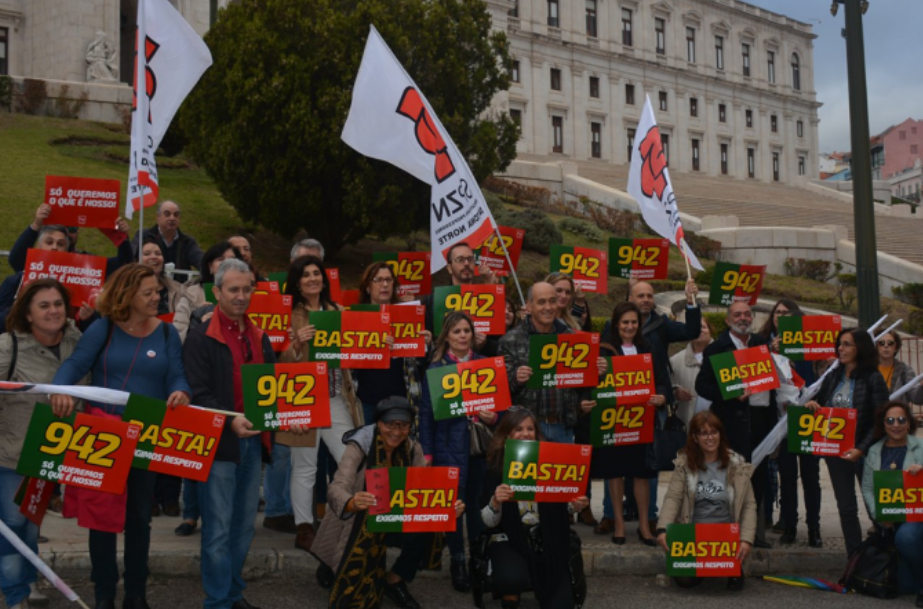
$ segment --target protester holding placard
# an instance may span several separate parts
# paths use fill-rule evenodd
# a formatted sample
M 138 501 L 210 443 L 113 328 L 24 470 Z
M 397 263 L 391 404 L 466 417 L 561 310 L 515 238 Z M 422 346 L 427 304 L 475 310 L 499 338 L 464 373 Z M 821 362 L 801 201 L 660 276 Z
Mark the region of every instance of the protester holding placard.
M 554 272 L 545 277 L 544 281 L 552 285 L 555 289 L 557 301 L 557 306 L 556 317 L 563 322 L 573 331 L 579 331 L 581 327 L 580 323 L 573 315 L 576 287 L 573 279 L 569 274 L 558 272 Z
M 351 432 L 344 437 L 346 447 L 336 474 L 328 492 L 329 508 L 310 550 L 320 562 L 317 571 L 318 582 L 325 588 L 332 588 L 328 603 L 329 607 L 379 607 L 383 594 L 403 609 L 419 609 L 420 605 L 409 592 L 406 584 L 411 583 L 424 560 L 428 562 L 436 550 L 433 533 L 371 533 L 368 528 L 367 510 L 377 504 L 375 495 L 366 488 L 366 473 L 369 469 L 392 467 L 421 467 L 427 465 L 421 446 L 409 437 L 414 415 L 413 409 L 403 397 L 391 397 L 376 405 L 376 422 Z M 391 545 L 401 545 L 400 557 L 387 569 L 387 548 Z M 455 501 L 456 517 L 465 509 L 464 502 Z
M 703 353 L 705 361 L 696 380 L 696 390 L 699 395 L 711 401 L 711 410 L 722 422 L 726 431 L 730 447 L 749 462 L 753 451 L 771 431 L 779 418 L 775 390 L 752 393 L 748 387 L 740 397 L 725 399 L 712 358 L 720 354 L 730 354 L 763 344 L 768 351 L 768 341 L 757 334 L 751 334 L 753 316 L 750 306 L 745 302 L 734 302 L 728 306 L 726 318 L 727 327 Z M 767 482 L 767 463 L 765 459 L 755 470 L 753 476 L 753 489 L 758 504 L 762 501 Z M 756 538 L 755 547 L 771 547 L 764 539 Z
M 321 470 L 318 474 L 318 442 L 322 441 L 338 464 L 346 448 L 342 440 L 345 433 L 363 425 L 364 417 L 358 398 L 351 370 L 328 366 L 328 376 L 332 427 L 309 430 L 304 436 L 297 436 L 289 432 L 277 432 L 275 441 L 290 447 L 292 468 L 290 484 L 292 505 L 297 529 L 296 548 L 309 551 L 315 537 L 313 512 L 315 475 L 326 477 L 327 471 Z M 294 261 L 289 270 L 285 292 L 292 296 L 293 304 L 290 329 L 291 345 L 279 356 L 280 363 L 309 362 L 309 344 L 315 334 L 315 327 L 309 323 L 310 311 L 343 311 L 341 306 L 331 300 L 329 280 L 323 262 L 315 256 L 302 256 Z
M 67 252 L 69 247 L 69 240 L 66 229 L 62 226 L 54 225 L 45 225 L 39 230 L 37 240 L 33 239 L 36 249 L 46 251 Z M 0 286 L 0 329 L 4 329 L 5 321 L 23 281 L 23 269 L 25 265 L 25 257 L 23 257 L 21 268 L 12 275 L 5 278 Z
M 878 407 L 875 416 L 875 436 L 879 440 L 870 447 L 865 459 L 861 485 L 865 504 L 872 515 L 881 513 L 874 481 L 875 471 L 901 471 L 919 480 L 920 484 L 912 488 L 923 491 L 923 440 L 916 437 L 917 423 L 909 407 L 904 402 L 890 401 Z M 900 556 L 898 578 L 900 592 L 905 594 L 916 593 L 916 607 L 923 607 L 923 518 L 917 517 L 912 522 L 910 517 L 905 517 L 905 522 L 894 522 L 878 519 L 876 525 L 887 535 L 893 535 L 894 544 Z
M 568 502 L 513 501 L 514 493 L 510 486 L 502 483 L 507 439 L 533 443 L 544 439 L 534 414 L 529 409 L 519 408 L 510 411 L 503 416 L 491 441 L 488 457 L 489 466 L 479 515 L 491 538 L 486 553 L 490 568 L 477 570 L 490 574 L 493 590 L 501 597 L 502 607 L 511 609 L 519 606 L 519 597 L 523 591 L 533 589 L 540 607 L 565 609 L 583 604 L 586 594 L 586 581 L 584 576 L 579 537 L 570 528 L 571 517 L 585 509 L 590 501 L 585 495 Z
M 701 322 L 701 334 L 693 340 L 688 342 L 685 348 L 673 355 L 670 359 L 670 365 L 676 413 L 687 427 L 691 419 L 696 412 L 697 395 L 695 391 L 695 381 L 704 361 L 703 353 L 705 349 L 712 341 L 712 329 L 707 319 L 703 318 Z
M 182 355 L 182 344 L 175 328 L 157 319 L 160 286 L 151 267 L 133 263 L 121 268 L 108 280 L 96 303 L 102 319 L 94 322 L 80 340 L 73 354 L 62 364 L 52 382 L 57 385 L 73 385 L 91 373 L 93 386 L 137 393 L 165 401 L 170 407 L 187 406 L 192 392 L 186 379 Z M 79 525 L 90 529 L 89 549 L 93 570 L 97 607 L 114 607 L 119 571 L 116 555 L 118 532 L 125 531 L 125 607 L 146 609 L 147 562 L 150 542 L 150 525 L 156 476 L 153 472 L 132 468 L 129 474 L 126 493 L 115 495 L 70 486 L 65 494 L 64 513 L 65 517 L 77 517 Z M 98 417 L 120 419 L 125 407 L 87 402 L 85 412 Z M 51 396 L 51 404 L 57 416 L 68 416 L 74 409 L 74 398 L 59 394 Z
M 214 296 L 205 292 L 209 284 L 214 284 L 217 269 L 223 261 L 232 258 L 243 259 L 239 251 L 227 241 L 222 241 L 209 248 L 201 258 L 201 272 L 199 277 L 184 286 L 185 290 L 183 296 L 177 304 L 173 323 L 183 340 L 191 329 L 208 320 L 213 310 L 213 304 Z
M 459 467 L 459 494 L 468 505 L 476 505 L 480 499 L 486 467 L 484 455 L 472 456 L 472 433 L 469 427 L 478 421 L 489 426 L 496 422 L 498 415 L 493 411 L 481 411 L 473 417 L 459 417 L 435 421 L 428 378 L 424 375 L 420 407 L 420 442 L 428 462 L 436 466 Z M 432 360 L 429 369 L 485 359 L 473 351 L 475 339 L 474 323 L 466 313 L 452 312 L 444 319 L 442 331 L 434 342 Z M 450 550 L 452 585 L 459 592 L 467 593 L 470 589 L 467 570 L 463 527 L 460 522 L 457 531 L 445 535 Z M 469 540 L 476 538 L 482 528 L 477 512 L 472 509 L 466 518 Z
M 877 338 L 877 348 L 879 359 L 878 368 L 884 379 L 891 393 L 900 389 L 914 379 L 918 375 L 911 367 L 897 358 L 897 354 L 901 352 L 902 341 L 898 332 L 892 330 Z M 899 399 L 907 403 L 923 404 L 923 382 L 902 395 Z
M 874 414 L 879 406 L 889 401 L 889 394 L 886 383 L 877 368 L 878 358 L 871 336 L 864 328 L 842 329 L 837 338 L 838 368 L 827 375 L 814 400 L 805 403 L 806 408 L 817 411 L 821 406 L 857 409 L 856 446 L 837 457 L 825 457 L 836 500 L 848 556 L 857 550 L 862 542 L 863 536 L 858 514 L 858 505 L 856 495 L 856 481 L 862 482 L 862 457 L 867 454 L 874 441 Z
M 134 258 L 138 258 L 138 251 L 144 238 L 153 237 L 163 242 L 166 262 L 174 264 L 174 268 L 180 271 L 195 268 L 200 270 L 204 268 L 202 262 L 203 253 L 195 238 L 185 233 L 180 230 L 180 207 L 173 201 L 166 200 L 157 203 L 156 224 L 151 227 L 137 231 L 130 241 Z M 178 273 L 177 280 L 186 280 L 189 276 L 184 273 Z
M 153 269 L 160 285 L 160 301 L 158 305 L 158 315 L 167 315 L 176 312 L 178 306 L 185 294 L 185 287 L 164 273 L 165 266 L 164 261 L 163 247 L 160 241 L 152 238 L 146 238 L 141 249 L 141 264 L 148 266 Z
M 757 524 L 757 503 L 751 481 L 753 467 L 740 455 L 733 451 L 721 420 L 713 413 L 706 411 L 695 415 L 690 422 L 686 448 L 678 454 L 674 462 L 675 466 L 662 508 L 657 533 L 657 542 L 668 554 L 667 527 L 675 523 L 738 523 L 740 527 L 740 544 L 736 558 L 741 563 L 746 560 L 754 543 Z M 701 583 L 703 579 L 696 577 L 673 579 L 680 587 L 690 588 Z M 740 591 L 745 585 L 742 572 L 740 577 L 728 578 L 728 590 Z
M 74 352 L 81 335 L 71 318 L 69 293 L 56 279 L 47 278 L 34 281 L 24 288 L 14 304 L 7 322 L 8 333 L 0 336 L 0 374 L 3 380 L 19 383 L 50 383 L 62 362 Z M 38 528 L 25 517 L 13 500 L 23 479 L 15 472 L 33 409 L 42 396 L 35 394 L 13 393 L 0 395 L 0 519 L 29 547 L 37 553 Z M 0 585 L 8 607 L 14 607 L 26 598 L 34 602 L 48 599 L 35 590 L 36 568 L 5 541 L 0 541 Z
M 208 608 L 252 607 L 242 596 L 246 585 L 242 577 L 243 566 L 252 541 L 259 500 L 259 490 L 263 448 L 271 449 L 268 435 L 253 431 L 253 424 L 242 416 L 227 416 L 208 480 L 198 485 L 202 520 L 201 575 Z M 196 404 L 215 410 L 244 414 L 244 403 L 241 367 L 246 364 L 275 363 L 275 355 L 267 335 L 252 323 L 246 314 L 255 285 L 255 276 L 244 260 L 228 259 L 218 266 L 213 289 L 217 302 L 214 316 L 190 332 L 183 347 L 183 355 Z M 300 433 L 302 429 L 296 428 L 291 433 Z

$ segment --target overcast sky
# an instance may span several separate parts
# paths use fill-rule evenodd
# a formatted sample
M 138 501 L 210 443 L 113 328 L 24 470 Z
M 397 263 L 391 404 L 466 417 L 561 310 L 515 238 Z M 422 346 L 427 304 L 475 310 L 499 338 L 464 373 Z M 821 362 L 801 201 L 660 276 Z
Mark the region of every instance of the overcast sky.
M 910 117 L 923 119 L 923 49 L 920 45 L 920 28 L 923 23 L 923 0 L 870 0 L 870 7 L 864 18 L 865 50 L 867 73 L 870 131 L 874 135 Z M 842 5 L 836 18 L 830 15 L 831 0 L 747 0 L 752 4 L 811 24 L 817 37 L 814 42 L 815 87 L 818 101 L 824 105 L 820 108 L 820 151 L 848 150 L 850 146 L 848 94 L 845 42 L 840 33 L 845 24 Z

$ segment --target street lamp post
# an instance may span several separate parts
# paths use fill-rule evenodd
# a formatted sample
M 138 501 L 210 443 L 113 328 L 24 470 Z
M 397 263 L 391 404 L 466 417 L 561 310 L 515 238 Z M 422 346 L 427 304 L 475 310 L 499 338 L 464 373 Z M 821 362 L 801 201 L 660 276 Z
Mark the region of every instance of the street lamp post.
M 858 308 L 860 325 L 868 327 L 880 317 L 880 304 L 878 278 L 877 255 L 870 149 L 870 138 L 862 16 L 868 6 L 868 0 L 835 0 L 831 9 L 834 14 L 837 3 L 844 4 L 846 43 L 852 159 L 852 178 L 853 184 Z

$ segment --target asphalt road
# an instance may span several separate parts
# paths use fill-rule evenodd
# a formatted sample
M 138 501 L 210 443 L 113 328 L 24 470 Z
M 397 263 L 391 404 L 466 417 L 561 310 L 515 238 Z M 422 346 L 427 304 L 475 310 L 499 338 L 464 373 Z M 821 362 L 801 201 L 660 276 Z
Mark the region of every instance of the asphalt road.
M 589 596 L 586 607 L 609 607 L 649 609 L 649 607 L 687 609 L 703 603 L 717 603 L 721 607 L 733 602 L 735 609 L 777 607 L 788 609 L 820 609 L 826 607 L 841 609 L 877 607 L 879 602 L 866 597 L 803 589 L 750 579 L 741 593 L 730 593 L 725 588 L 725 579 L 716 579 L 691 590 L 683 590 L 673 586 L 663 586 L 663 577 L 624 577 L 594 577 L 589 579 Z M 264 578 L 250 583 L 245 597 L 259 609 L 322 609 L 326 607 L 327 594 L 314 581 L 313 573 L 305 573 L 304 577 L 297 579 L 278 577 Z M 152 609 L 181 609 L 203 607 L 200 581 L 195 578 L 155 579 L 150 586 L 148 600 Z M 470 596 L 454 592 L 445 578 L 421 577 L 412 584 L 411 591 L 426 609 L 468 609 L 473 607 Z M 93 607 L 92 587 L 87 581 L 88 573 L 73 572 L 61 574 L 89 606 Z M 53 589 L 44 591 L 52 597 L 49 609 L 76 608 Z M 915 596 L 904 596 L 886 604 L 895 609 L 914 606 Z M 525 595 L 521 606 L 525 609 L 539 607 L 533 598 Z M 488 602 L 486 607 L 499 609 L 499 602 Z M 382 609 L 395 608 L 393 604 L 386 600 Z M 6 605 L 0 599 L 0 608 L 6 609 Z

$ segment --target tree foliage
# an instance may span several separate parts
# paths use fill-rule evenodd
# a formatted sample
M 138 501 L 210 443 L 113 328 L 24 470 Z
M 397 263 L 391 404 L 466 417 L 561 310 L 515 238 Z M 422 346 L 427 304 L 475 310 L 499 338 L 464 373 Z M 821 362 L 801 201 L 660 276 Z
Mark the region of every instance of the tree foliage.
M 225 8 L 205 38 L 215 61 L 181 109 L 180 119 L 192 156 L 207 169 L 222 194 L 243 218 L 290 237 L 303 227 L 333 252 L 370 234 L 383 238 L 428 227 L 430 187 L 391 165 L 361 156 L 340 140 L 370 24 L 374 24 L 426 97 L 465 157 L 478 181 L 507 167 L 514 157 L 518 129 L 508 116 L 489 116 L 490 103 L 496 93 L 509 88 L 507 37 L 501 32 L 491 32 L 491 18 L 482 0 L 245 0 Z

